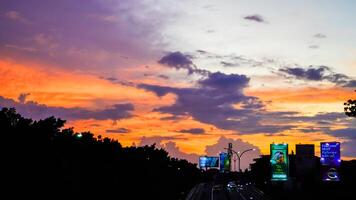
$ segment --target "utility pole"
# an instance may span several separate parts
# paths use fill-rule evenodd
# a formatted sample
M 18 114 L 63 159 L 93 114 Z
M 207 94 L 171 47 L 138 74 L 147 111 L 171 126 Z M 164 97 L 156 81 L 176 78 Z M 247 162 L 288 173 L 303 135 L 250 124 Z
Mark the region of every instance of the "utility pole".
M 228 146 L 228 157 L 230 165 L 230 167 L 229 171 L 231 171 L 231 162 L 232 158 L 231 160 L 233 154 L 232 143 L 229 143 Z
M 254 151 L 257 149 L 250 149 L 244 150 L 241 154 L 240 151 L 237 152 L 231 149 L 233 153 L 235 153 L 238 159 L 239 163 L 238 164 L 239 172 L 241 172 L 241 167 L 240 166 L 241 162 L 241 158 L 243 154 L 249 151 Z

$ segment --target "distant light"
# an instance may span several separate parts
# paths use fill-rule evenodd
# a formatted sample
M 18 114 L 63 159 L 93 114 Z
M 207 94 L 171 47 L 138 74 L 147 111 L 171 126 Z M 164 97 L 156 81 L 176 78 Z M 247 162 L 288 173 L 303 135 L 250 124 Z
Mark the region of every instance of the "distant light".
M 336 161 L 341 162 L 341 159 L 339 159 Z
M 78 138 L 81 138 L 83 135 L 80 133 L 76 135 Z
M 254 148 L 251 150 L 256 151 L 256 149 Z

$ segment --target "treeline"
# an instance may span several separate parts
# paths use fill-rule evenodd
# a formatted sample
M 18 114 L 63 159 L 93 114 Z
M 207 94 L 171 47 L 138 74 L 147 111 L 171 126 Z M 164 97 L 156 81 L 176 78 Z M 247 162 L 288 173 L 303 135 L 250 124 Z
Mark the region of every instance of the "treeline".
M 157 149 L 154 145 L 141 147 L 122 147 L 118 141 L 107 138 L 95 137 L 91 132 L 75 133 L 72 128 L 64 129 L 65 120 L 52 117 L 37 121 L 25 118 L 18 114 L 14 108 L 3 108 L 0 112 L 0 129 L 1 137 L 0 141 L 1 153 L 1 184 L 2 192 L 0 197 L 10 195 L 10 200 L 23 195 L 27 198 L 34 197 L 44 197 L 48 199 L 58 198 L 123 199 L 183 199 L 189 190 L 203 178 L 203 174 L 195 165 L 183 160 L 171 158 L 165 150 Z

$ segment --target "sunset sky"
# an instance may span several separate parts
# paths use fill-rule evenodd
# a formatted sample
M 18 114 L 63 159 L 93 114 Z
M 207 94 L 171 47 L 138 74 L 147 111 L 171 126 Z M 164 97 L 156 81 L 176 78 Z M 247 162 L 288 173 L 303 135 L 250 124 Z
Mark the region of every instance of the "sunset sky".
M 74 127 L 75 131 L 90 131 L 95 134 L 118 139 L 123 146 L 154 144 L 168 150 L 172 156 L 184 158 L 196 163 L 199 155 L 216 155 L 231 141 L 237 151 L 252 147 L 258 150 L 247 155 L 242 166 L 247 167 L 249 162 L 260 154 L 269 154 L 269 143 L 289 142 L 291 152 L 298 143 L 315 144 L 318 156 L 321 141 L 342 141 L 342 158 L 347 159 L 356 158 L 356 119 L 347 117 L 343 112 L 343 102 L 349 99 L 356 99 L 356 1 L 350 0 L 331 1 L 318 0 L 285 1 L 221 0 L 155 0 L 60 0 L 0 0 L 0 107 L 16 107 L 20 114 L 37 120 L 53 115 L 67 120 L 66 127 Z

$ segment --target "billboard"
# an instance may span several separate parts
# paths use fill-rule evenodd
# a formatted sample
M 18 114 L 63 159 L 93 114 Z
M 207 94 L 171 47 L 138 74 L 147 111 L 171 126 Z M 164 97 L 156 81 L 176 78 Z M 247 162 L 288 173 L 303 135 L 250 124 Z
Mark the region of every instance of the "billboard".
M 271 160 L 270 158 L 272 174 L 271 180 L 274 181 L 284 181 L 288 179 L 289 164 L 288 157 L 288 144 L 270 144 L 270 152 Z
M 220 172 L 223 172 L 230 171 L 230 159 L 231 159 L 228 153 L 223 153 L 225 152 L 219 154 L 220 160 Z
M 199 164 L 200 168 L 219 168 L 219 157 L 201 156 L 203 157 L 199 157 Z
M 338 142 L 321 142 L 320 145 L 321 150 L 320 148 L 321 155 L 320 159 L 322 175 L 322 180 L 325 181 L 339 181 L 340 179 L 338 171 L 339 167 L 341 163 L 340 154 L 340 143 Z

